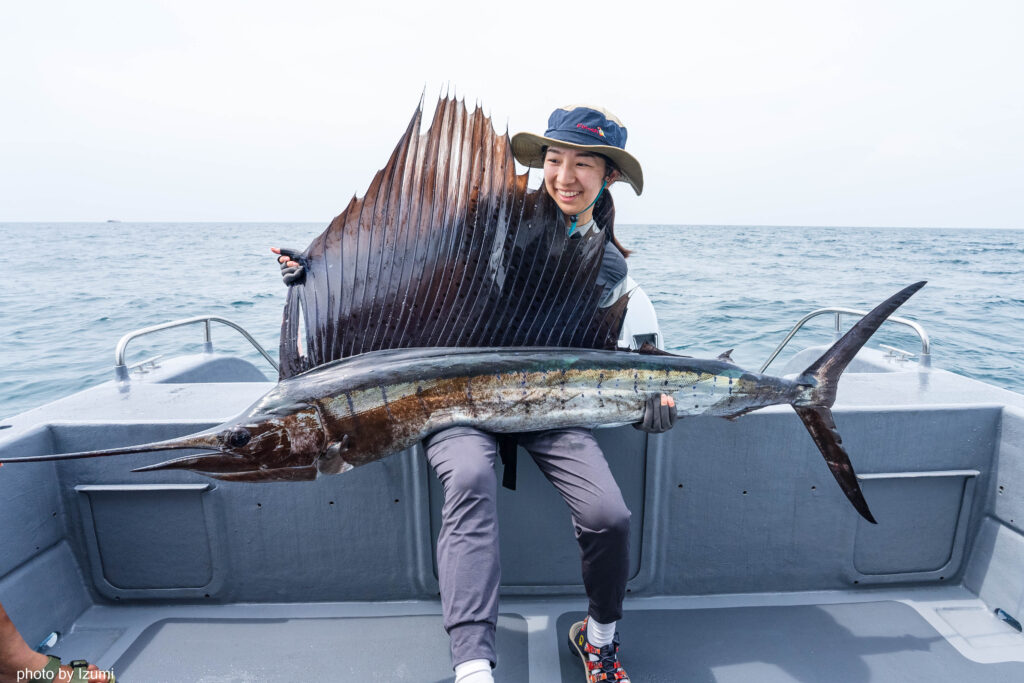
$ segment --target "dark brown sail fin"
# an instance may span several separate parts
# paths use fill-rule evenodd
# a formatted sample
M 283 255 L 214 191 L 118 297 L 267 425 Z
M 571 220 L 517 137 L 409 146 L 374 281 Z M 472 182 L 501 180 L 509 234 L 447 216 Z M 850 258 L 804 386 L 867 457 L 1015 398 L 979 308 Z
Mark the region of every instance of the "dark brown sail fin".
M 508 135 L 498 135 L 479 107 L 469 113 L 461 101 L 440 99 L 427 133 L 419 135 L 423 107 L 418 108 L 385 167 L 377 173 L 363 197 L 355 199 L 300 256 L 306 272 L 304 281 L 290 288 L 282 322 L 280 351 L 282 379 L 328 362 L 374 350 L 415 347 L 548 346 L 614 348 L 626 303 L 598 309 L 602 291 L 595 283 L 603 254 L 605 231 L 570 240 L 563 226 L 565 218 L 545 191 L 527 191 L 527 174 L 517 175 Z M 612 225 L 615 208 L 609 197 L 599 203 L 599 216 Z

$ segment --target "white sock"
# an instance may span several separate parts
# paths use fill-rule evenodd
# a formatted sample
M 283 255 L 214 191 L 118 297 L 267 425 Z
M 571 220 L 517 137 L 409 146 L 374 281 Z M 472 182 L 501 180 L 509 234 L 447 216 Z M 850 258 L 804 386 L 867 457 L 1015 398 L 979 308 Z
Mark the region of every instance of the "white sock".
M 603 624 L 590 617 L 587 623 L 587 640 L 593 647 L 598 648 L 611 644 L 613 640 L 617 622 L 612 622 L 608 624 Z M 591 655 L 592 660 L 597 660 L 596 655 Z
M 489 660 L 485 659 L 476 659 L 463 662 L 455 666 L 455 683 L 493 683 L 492 671 Z

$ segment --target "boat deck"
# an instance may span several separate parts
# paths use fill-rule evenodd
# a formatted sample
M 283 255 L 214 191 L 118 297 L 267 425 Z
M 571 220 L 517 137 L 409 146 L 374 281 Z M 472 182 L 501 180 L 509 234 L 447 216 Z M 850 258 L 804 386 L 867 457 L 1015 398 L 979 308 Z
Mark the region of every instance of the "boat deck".
M 832 681 L 837 683 L 967 681 L 1011 682 L 1024 679 L 1024 653 L 1022 637 L 995 617 L 983 603 L 962 587 L 948 586 L 943 588 L 854 592 L 630 599 L 620 627 L 624 660 L 634 681 L 758 682 Z M 92 654 L 126 681 L 193 681 L 197 683 L 283 680 L 450 681 L 451 670 L 437 601 L 413 602 L 93 607 L 84 613 L 55 651 L 73 657 Z M 498 627 L 498 681 L 580 681 L 580 664 L 565 645 L 569 625 L 583 616 L 579 600 L 556 599 L 504 600 Z

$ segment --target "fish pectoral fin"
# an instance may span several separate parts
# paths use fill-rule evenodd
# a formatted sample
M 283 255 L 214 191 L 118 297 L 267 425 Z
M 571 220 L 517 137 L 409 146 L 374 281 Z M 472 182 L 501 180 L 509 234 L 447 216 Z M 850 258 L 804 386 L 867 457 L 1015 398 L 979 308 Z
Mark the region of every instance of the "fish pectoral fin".
M 316 460 L 314 464 L 317 471 L 324 474 L 338 474 L 353 469 L 353 465 L 345 460 L 341 455 L 349 449 L 350 439 L 347 433 L 339 440 L 329 445 L 321 455 Z

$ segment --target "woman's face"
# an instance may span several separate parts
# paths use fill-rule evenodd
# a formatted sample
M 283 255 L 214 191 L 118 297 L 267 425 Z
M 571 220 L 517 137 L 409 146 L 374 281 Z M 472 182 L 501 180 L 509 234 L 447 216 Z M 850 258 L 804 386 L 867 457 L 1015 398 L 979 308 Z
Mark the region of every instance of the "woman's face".
M 544 182 L 548 193 L 566 215 L 579 215 L 579 224 L 589 222 L 593 212 L 592 204 L 600 191 L 606 178 L 606 163 L 603 157 L 592 153 L 552 146 L 547 148 L 544 159 Z M 617 176 L 617 172 L 613 172 L 608 178 L 609 185 Z M 586 212 L 580 213 L 589 206 Z

